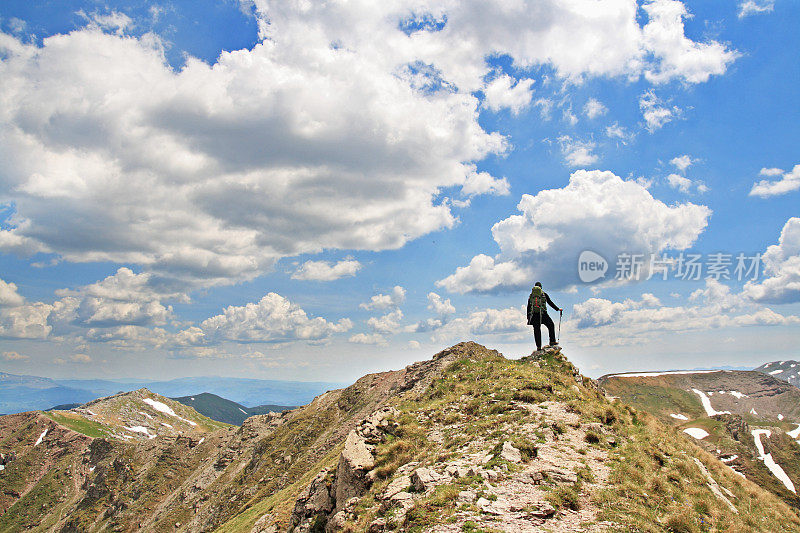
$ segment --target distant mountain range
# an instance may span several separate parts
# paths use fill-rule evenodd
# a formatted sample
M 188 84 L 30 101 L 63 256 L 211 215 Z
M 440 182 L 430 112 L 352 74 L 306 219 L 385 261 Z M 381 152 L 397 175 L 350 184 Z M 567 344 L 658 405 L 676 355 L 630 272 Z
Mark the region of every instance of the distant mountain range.
M 306 404 L 316 396 L 326 391 L 341 388 L 344 384 L 329 382 L 306 382 L 219 377 L 201 377 L 183 378 L 166 381 L 88 379 L 84 380 L 56 379 L 25 375 L 17 375 L 0 372 L 0 413 L 8 414 L 34 410 L 44 410 L 67 404 L 82 404 L 103 397 L 144 388 L 166 397 L 179 397 L 197 395 L 204 392 L 216 395 L 250 408 L 265 405 L 292 406 Z
M 739 474 L 776 494 L 792 506 L 800 507 L 800 498 L 796 492 L 800 485 L 800 397 L 800 389 L 763 371 L 674 371 L 614 374 L 601 377 L 598 382 L 606 393 L 656 417 L 690 438 Z M 777 369 L 777 363 L 763 365 L 769 369 Z
M 280 413 L 294 408 L 294 406 L 264 405 L 253 407 L 247 407 L 214 394 L 206 393 L 202 393 L 197 395 L 172 398 L 174 400 L 183 404 L 191 407 L 201 414 L 217 421 L 235 425 L 241 425 L 245 419 L 251 416 L 264 414 L 272 412 Z
M 265 414 L 272 412 L 279 413 L 296 408 L 296 406 L 264 405 L 253 407 L 248 407 L 207 392 L 195 395 L 179 397 L 170 399 L 191 407 L 201 414 L 216 421 L 239 426 L 250 416 Z M 55 405 L 46 411 L 67 411 L 79 408 L 84 404 L 76 403 Z

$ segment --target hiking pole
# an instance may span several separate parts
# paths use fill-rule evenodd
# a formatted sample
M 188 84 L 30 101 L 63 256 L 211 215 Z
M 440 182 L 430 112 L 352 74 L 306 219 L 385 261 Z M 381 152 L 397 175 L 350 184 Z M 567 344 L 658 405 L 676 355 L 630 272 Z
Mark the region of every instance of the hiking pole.
M 560 332 L 563 310 L 560 309 L 559 312 L 559 320 L 558 331 L 557 342 L 561 343 L 560 342 Z

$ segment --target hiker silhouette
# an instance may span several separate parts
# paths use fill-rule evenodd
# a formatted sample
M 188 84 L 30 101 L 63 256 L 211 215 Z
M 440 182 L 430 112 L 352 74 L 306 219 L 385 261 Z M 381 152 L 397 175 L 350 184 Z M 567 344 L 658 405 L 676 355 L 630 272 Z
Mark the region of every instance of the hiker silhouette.
M 528 300 L 527 311 L 527 324 L 533 326 L 534 331 L 534 335 L 537 351 L 542 350 L 541 341 L 541 324 L 545 325 L 548 329 L 549 335 L 549 346 L 553 346 L 557 345 L 554 322 L 549 316 L 547 312 L 547 304 L 557 311 L 562 312 L 563 310 L 554 304 L 548 295 L 543 291 L 541 282 L 536 281 Z

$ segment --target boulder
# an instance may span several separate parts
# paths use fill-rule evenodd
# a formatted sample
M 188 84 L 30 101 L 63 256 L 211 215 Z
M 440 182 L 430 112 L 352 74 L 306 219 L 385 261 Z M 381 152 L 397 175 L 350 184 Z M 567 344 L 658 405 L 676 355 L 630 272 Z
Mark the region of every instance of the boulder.
M 472 503 L 475 499 L 476 495 L 475 491 L 470 490 L 460 491 L 458 495 L 458 503 L 464 503 L 468 504 Z
M 390 482 L 386 488 L 383 495 L 383 499 L 388 499 L 392 498 L 396 494 L 406 490 L 412 484 L 410 476 L 402 475 Z
M 489 500 L 482 497 L 477 500 L 476 505 L 482 512 L 498 516 L 503 515 L 504 511 L 500 509 L 496 506 Z
M 413 472 L 410 479 L 416 491 L 421 492 L 427 492 L 446 481 L 445 480 L 444 476 L 429 468 L 424 467 L 420 467 Z
M 369 487 L 372 481 L 366 474 L 374 467 L 375 463 L 372 453 L 372 446 L 366 443 L 363 437 L 358 434 L 355 429 L 348 434 L 338 463 L 335 487 L 335 500 L 337 505 L 336 510 L 341 510 L 345 502 L 352 497 L 362 495 Z
M 556 514 L 556 509 L 552 505 L 547 502 L 539 502 L 530 513 L 531 516 L 538 518 L 550 518 Z
M 567 469 L 554 466 L 547 466 L 539 470 L 545 479 L 558 483 L 573 483 L 577 482 L 577 475 Z
M 515 463 L 520 463 L 522 459 L 521 451 L 514 447 L 510 442 L 507 441 L 503 443 L 502 449 L 500 455 L 502 459 Z

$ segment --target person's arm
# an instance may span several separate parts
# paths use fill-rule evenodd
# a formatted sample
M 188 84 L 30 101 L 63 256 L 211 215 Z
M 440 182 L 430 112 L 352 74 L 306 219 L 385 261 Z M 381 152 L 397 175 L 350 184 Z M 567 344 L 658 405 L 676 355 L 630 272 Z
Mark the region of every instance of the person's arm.
M 548 294 L 545 294 L 547 303 L 555 310 L 559 311 L 560 312 L 563 310 L 556 305 L 553 302 L 550 298 Z
M 531 319 L 532 313 L 532 302 L 530 297 L 529 296 L 527 307 L 527 321 L 529 324 Z

